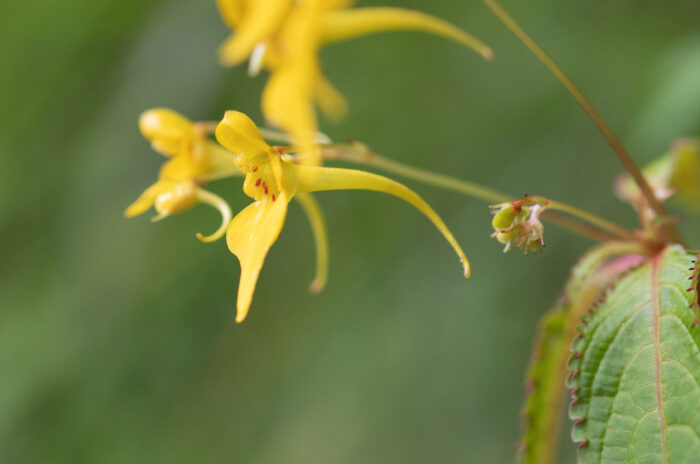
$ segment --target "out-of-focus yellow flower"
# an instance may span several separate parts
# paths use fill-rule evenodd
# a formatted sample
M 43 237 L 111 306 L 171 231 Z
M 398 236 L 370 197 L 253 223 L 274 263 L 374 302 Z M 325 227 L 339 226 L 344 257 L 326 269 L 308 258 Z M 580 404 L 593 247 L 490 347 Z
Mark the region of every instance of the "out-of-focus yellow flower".
M 282 149 L 269 146 L 264 140 L 254 123 L 245 114 L 235 111 L 227 111 L 216 129 L 216 138 L 222 145 L 236 154 L 236 164 L 245 175 L 243 191 L 255 201 L 239 213 L 230 223 L 226 236 L 229 249 L 240 260 L 241 272 L 237 302 L 237 322 L 243 321 L 247 315 L 261 268 L 268 251 L 277 239 L 283 226 L 289 201 L 295 196 L 308 195 L 313 191 L 356 189 L 379 191 L 399 197 L 417 208 L 432 221 L 454 249 L 463 265 L 465 276 L 469 276 L 469 264 L 461 248 L 447 227 L 431 207 L 414 192 L 401 184 L 382 176 L 358 170 L 299 165 L 293 157 L 284 154 Z
M 419 30 L 443 36 L 473 49 L 489 60 L 494 56 L 492 50 L 472 36 L 444 21 L 423 13 L 406 9 L 381 7 L 350 9 L 353 0 L 216 0 L 224 21 L 236 32 L 220 47 L 219 56 L 223 65 L 232 66 L 249 59 L 249 71 L 254 75 L 263 67 L 272 70 L 272 75 L 263 93 L 263 113 L 270 123 L 283 129 L 293 137 L 306 163 L 318 164 L 318 155 L 314 149 L 313 134 L 317 130 L 316 105 L 331 119 L 341 118 L 346 110 L 346 104 L 342 96 L 322 74 L 318 57 L 320 47 L 327 44 L 384 31 L 397 30 Z
M 162 167 L 159 173 L 158 181 L 145 190 L 139 198 L 126 209 L 125 216 L 132 217 L 141 214 L 154 206 L 158 214 L 153 220 L 159 220 L 190 208 L 201 202 L 207 203 L 219 210 L 222 216 L 222 223 L 218 230 L 209 236 L 197 235 L 201 241 L 213 241 L 223 236 L 232 216 L 229 206 L 224 200 L 212 193 L 201 188 L 208 180 L 242 174 L 235 164 L 233 154 L 223 148 L 208 138 L 207 134 L 212 132 L 213 127 L 206 123 L 194 123 L 170 109 L 158 108 L 144 112 L 139 121 L 139 126 L 144 137 L 151 141 L 154 150 L 170 158 Z

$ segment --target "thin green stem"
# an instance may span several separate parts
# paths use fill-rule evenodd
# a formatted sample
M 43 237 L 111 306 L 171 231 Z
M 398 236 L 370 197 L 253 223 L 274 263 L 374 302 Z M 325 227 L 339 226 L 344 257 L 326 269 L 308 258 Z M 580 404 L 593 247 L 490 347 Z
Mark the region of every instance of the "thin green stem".
M 632 241 L 635 240 L 634 234 L 630 231 L 610 221 L 590 213 L 577 207 L 549 199 L 548 208 L 560 211 L 582 219 L 596 226 L 601 229 Z
M 619 235 L 610 233 L 585 223 L 577 219 L 552 211 L 545 210 L 540 217 L 564 229 L 576 233 L 581 236 L 597 241 L 605 242 L 610 241 L 618 241 L 622 238 Z
M 661 201 L 657 198 L 641 171 L 624 147 L 622 143 L 595 108 L 566 74 L 554 61 L 518 24 L 502 6 L 495 0 L 482 0 L 492 11 L 557 78 L 566 88 L 597 127 L 609 144 L 627 171 L 631 174 L 650 206 L 660 218 L 668 217 L 668 213 Z M 684 242 L 677 228 L 671 222 L 661 226 L 668 239 L 681 244 Z
M 359 163 L 372 165 L 390 172 L 428 184 L 454 191 L 489 202 L 501 203 L 512 200 L 513 197 L 492 189 L 467 181 L 432 172 L 411 166 L 380 156 L 368 150 L 364 153 L 358 153 L 356 146 L 366 149 L 360 144 L 347 146 L 343 149 L 329 152 L 324 150 L 324 158 L 335 158 Z
M 293 140 L 289 135 L 284 132 L 266 128 L 258 128 L 262 136 L 267 140 L 275 141 L 290 144 Z
M 514 199 L 515 197 L 471 182 L 407 165 L 378 155 L 361 143 L 354 143 L 349 145 L 333 145 L 324 147 L 321 154 L 324 159 L 348 161 L 359 164 L 370 165 L 412 179 L 431 185 L 456 192 L 492 203 L 503 203 Z M 580 219 L 576 220 L 547 211 L 542 217 L 566 229 L 573 231 L 589 238 L 604 241 L 613 239 L 636 240 L 634 234 L 630 231 L 609 221 L 570 205 L 549 200 L 548 207 L 565 213 Z M 595 227 L 584 224 L 580 220 L 590 223 Z

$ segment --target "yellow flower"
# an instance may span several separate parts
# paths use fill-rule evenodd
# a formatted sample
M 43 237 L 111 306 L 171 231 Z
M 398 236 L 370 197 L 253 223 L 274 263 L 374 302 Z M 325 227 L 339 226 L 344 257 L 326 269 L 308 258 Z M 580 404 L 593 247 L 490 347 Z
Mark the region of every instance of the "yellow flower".
M 141 214 L 153 206 L 159 214 L 152 219 L 156 221 L 190 208 L 201 202 L 209 204 L 219 210 L 222 216 L 222 223 L 218 230 L 209 236 L 196 235 L 201 241 L 213 241 L 223 236 L 232 216 L 229 206 L 223 199 L 201 188 L 208 180 L 242 174 L 236 166 L 233 154 L 206 137 L 214 129 L 210 123 L 194 123 L 172 110 L 161 108 L 145 111 L 139 119 L 139 126 L 144 137 L 151 141 L 154 150 L 170 158 L 162 167 L 159 173 L 158 181 L 145 190 L 139 198 L 126 209 L 125 216 L 132 217 Z
M 313 191 L 358 189 L 382 192 L 396 196 L 406 201 L 418 209 L 432 221 L 454 249 L 463 265 L 465 276 L 469 276 L 469 264 L 460 246 L 440 218 L 424 200 L 411 190 L 399 183 L 382 176 L 357 170 L 300 165 L 293 157 L 283 154 L 281 149 L 269 146 L 264 140 L 254 123 L 245 114 L 235 111 L 227 111 L 223 119 L 216 128 L 216 138 L 222 145 L 236 154 L 236 164 L 245 175 L 243 191 L 255 201 L 243 210 L 231 221 L 226 234 L 229 249 L 240 260 L 241 272 L 237 302 L 237 322 L 243 321 L 247 315 L 261 268 L 267 253 L 278 237 L 283 226 L 289 201 L 295 196 L 308 195 Z
M 224 235 L 232 217 L 228 204 L 222 199 L 212 193 L 201 188 L 207 181 L 243 175 L 236 165 L 234 155 L 208 138 L 207 134 L 212 132 L 216 124 L 208 123 L 193 123 L 172 110 L 159 108 L 146 111 L 141 117 L 139 123 L 142 134 L 149 140 L 156 151 L 170 158 L 161 168 L 158 181 L 149 187 L 124 213 L 128 217 L 139 215 L 154 206 L 158 214 L 153 220 L 155 221 L 190 208 L 201 202 L 212 205 L 220 211 L 222 216 L 222 223 L 218 230 L 209 236 L 197 235 L 200 240 L 210 242 L 219 239 Z M 301 194 L 296 197 L 311 225 L 316 247 L 316 275 L 310 286 L 310 292 L 317 293 L 324 288 L 327 278 L 328 246 L 325 222 L 318 204 L 309 194 Z
M 263 112 L 268 121 L 288 132 L 295 140 L 307 164 L 318 164 L 318 155 L 314 149 L 313 134 L 317 129 L 315 104 L 331 119 L 338 119 L 344 115 L 346 107 L 343 97 L 322 74 L 318 57 L 320 46 L 378 32 L 393 30 L 419 30 L 443 36 L 473 49 L 489 60 L 494 56 L 491 49 L 470 35 L 442 20 L 420 12 L 399 8 L 382 7 L 349 9 L 354 1 L 342 0 L 216 0 L 224 21 L 236 31 L 219 49 L 220 62 L 227 66 L 236 65 L 250 58 L 249 71 L 254 75 L 263 67 L 270 69 L 272 74 L 263 94 L 262 102 Z

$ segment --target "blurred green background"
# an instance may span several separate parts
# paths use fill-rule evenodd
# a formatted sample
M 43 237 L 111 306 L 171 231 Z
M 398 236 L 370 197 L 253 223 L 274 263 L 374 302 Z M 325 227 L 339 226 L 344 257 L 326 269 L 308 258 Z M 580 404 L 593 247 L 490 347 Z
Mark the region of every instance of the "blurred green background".
M 153 225 L 145 217 L 123 220 L 122 211 L 154 179 L 162 158 L 141 138 L 136 125 L 139 112 L 154 106 L 169 106 L 197 120 L 220 118 L 225 109 L 236 108 L 260 121 L 259 96 L 266 77 L 248 79 L 243 68 L 229 70 L 218 67 L 214 51 L 227 34 L 212 1 L 92 0 L 4 0 L 0 10 L 0 463 L 343 463 L 510 462 L 518 437 L 523 375 L 537 318 L 553 303 L 573 263 L 592 243 L 548 225 L 546 253 L 538 257 L 505 254 L 490 236 L 490 218 L 484 203 L 407 181 L 442 215 L 470 256 L 474 276 L 465 282 L 451 250 L 426 219 L 397 199 L 368 192 L 335 192 L 318 195 L 327 216 L 331 245 L 331 273 L 327 291 L 317 296 L 307 294 L 315 259 L 309 225 L 298 206 L 292 206 L 284 232 L 267 259 L 249 317 L 243 325 L 233 323 L 239 266 L 222 241 L 203 245 L 193 235 L 216 227 L 217 214 L 204 206 Z M 351 113 L 343 123 L 321 127 L 333 138 L 363 140 L 380 153 L 430 169 L 474 180 L 519 196 L 525 192 L 555 197 L 631 226 L 635 216 L 612 195 L 610 185 L 621 167 L 599 134 L 559 84 L 478 1 L 383 1 L 359 3 L 407 6 L 448 19 L 492 45 L 498 58 L 492 64 L 444 39 L 413 33 L 391 33 L 335 45 L 323 51 L 324 70 L 348 99 Z M 642 163 L 662 154 L 676 136 L 700 134 L 700 5 L 696 0 L 552 2 L 506 2 L 507 7 L 578 83 Z M 236 180 L 211 184 L 237 211 L 249 202 Z M 695 248 L 700 222 L 689 216 L 682 227 Z M 568 446 L 563 463 L 574 455 Z

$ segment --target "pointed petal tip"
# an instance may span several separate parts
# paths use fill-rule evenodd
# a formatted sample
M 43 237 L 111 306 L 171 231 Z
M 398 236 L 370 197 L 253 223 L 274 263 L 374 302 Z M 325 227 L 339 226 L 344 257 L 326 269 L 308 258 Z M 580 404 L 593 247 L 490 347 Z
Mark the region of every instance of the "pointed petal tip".
M 158 215 L 151 217 L 150 221 L 153 223 L 158 222 L 166 218 L 166 217 L 170 215 L 164 212 L 163 213 L 159 213 Z
M 248 309 L 247 307 L 244 311 L 240 308 L 238 308 L 235 320 L 237 324 L 243 323 L 247 316 Z
M 495 54 L 492 48 L 486 46 L 481 50 L 481 54 L 487 61 L 491 62 L 495 60 Z
M 309 292 L 313 294 L 318 294 L 323 291 L 325 284 L 326 283 L 319 280 L 314 280 L 309 286 Z
M 247 57 L 246 55 L 242 55 L 238 47 L 235 43 L 234 36 L 231 37 L 221 44 L 217 51 L 217 60 L 221 66 L 229 68 L 234 67 L 244 62 Z

